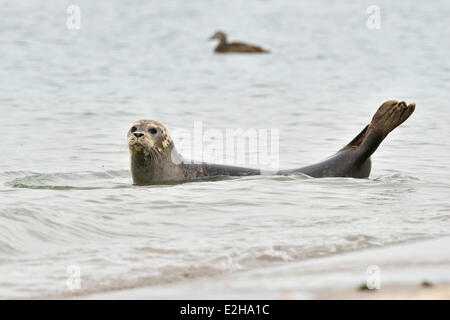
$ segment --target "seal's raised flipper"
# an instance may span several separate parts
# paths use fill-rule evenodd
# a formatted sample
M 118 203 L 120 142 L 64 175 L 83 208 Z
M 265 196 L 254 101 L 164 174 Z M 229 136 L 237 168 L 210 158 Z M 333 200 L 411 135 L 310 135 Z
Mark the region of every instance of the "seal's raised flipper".
M 395 100 L 389 100 L 381 105 L 373 117 L 371 122 L 361 134 L 363 134 L 359 139 L 355 138 L 359 144 L 357 147 L 359 162 L 361 163 L 370 157 L 387 135 L 411 116 L 415 109 L 415 102 L 408 105 L 403 101 L 399 102 Z M 354 142 L 352 141 L 348 146 Z
M 369 134 L 376 132 L 384 139 L 388 134 L 390 132 L 402 123 L 414 112 L 415 104 L 406 105 L 405 101 L 398 102 L 395 100 L 389 100 L 381 105 L 373 117 L 371 123 L 364 128 L 350 143 L 340 150 L 341 151 L 353 147 L 359 147 Z
M 384 136 L 384 137 L 394 129 L 405 121 L 414 112 L 415 108 L 415 102 L 408 105 L 403 101 L 399 102 L 394 100 L 389 100 L 381 105 L 373 117 L 370 126 L 371 131 L 376 131 Z
M 360 146 L 362 142 L 365 138 L 366 137 L 369 126 L 368 124 L 352 141 L 339 151 L 341 151 L 352 147 L 356 147 Z
M 314 177 L 343 177 L 366 178 L 369 176 L 371 169 L 371 162 L 370 157 L 387 135 L 394 129 L 402 123 L 414 112 L 415 104 L 406 105 L 403 101 L 399 102 L 394 100 L 389 100 L 382 104 L 373 117 L 371 123 L 364 128 L 352 141 L 334 155 L 323 161 L 312 165 L 296 169 L 278 171 L 278 174 L 283 174 L 302 173 Z

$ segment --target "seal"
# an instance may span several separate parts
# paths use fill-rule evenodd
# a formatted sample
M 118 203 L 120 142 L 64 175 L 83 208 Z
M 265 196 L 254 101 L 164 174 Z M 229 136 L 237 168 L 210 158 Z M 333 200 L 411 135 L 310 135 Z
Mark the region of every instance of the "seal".
M 167 130 L 160 122 L 152 120 L 140 120 L 133 123 L 127 135 L 128 145 L 131 158 L 131 171 L 134 184 L 139 185 L 170 183 L 177 183 L 205 177 L 226 176 L 241 176 L 260 175 L 261 171 L 257 169 L 206 163 L 198 163 L 184 159 L 177 151 Z M 349 143 L 332 156 L 323 161 L 311 165 L 298 168 L 273 172 L 274 175 L 287 175 L 301 173 L 313 177 L 341 177 L 364 178 L 369 177 L 371 169 L 371 161 L 370 157 L 390 132 L 409 118 L 416 108 L 414 102 L 408 105 L 403 101 L 390 100 L 385 102 L 380 106 L 369 124 Z
M 228 44 L 227 39 L 225 32 L 218 31 L 208 40 L 215 40 L 213 39 L 219 40 L 219 45 L 213 50 L 217 53 L 268 53 L 269 51 L 257 46 L 252 45 L 239 42 L 233 42 Z

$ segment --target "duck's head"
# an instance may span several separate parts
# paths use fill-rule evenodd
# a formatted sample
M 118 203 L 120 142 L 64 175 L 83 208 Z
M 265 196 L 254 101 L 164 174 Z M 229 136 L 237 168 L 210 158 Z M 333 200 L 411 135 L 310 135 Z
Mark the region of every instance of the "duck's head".
M 225 33 L 221 31 L 216 31 L 218 32 L 214 33 L 215 34 L 208 39 L 211 40 L 217 39 L 221 41 L 225 41 L 226 39 L 226 35 Z

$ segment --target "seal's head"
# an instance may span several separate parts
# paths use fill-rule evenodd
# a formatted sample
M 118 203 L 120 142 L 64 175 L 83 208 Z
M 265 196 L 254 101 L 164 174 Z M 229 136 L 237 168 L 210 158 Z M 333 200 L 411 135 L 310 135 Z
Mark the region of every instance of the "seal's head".
M 162 157 L 165 155 L 170 154 L 173 144 L 172 140 L 166 128 L 162 124 L 157 121 L 151 120 L 138 120 L 132 124 L 128 132 L 127 137 L 129 149 L 131 154 L 141 154 L 141 153 L 147 157 Z
M 212 40 L 217 39 L 223 42 L 224 42 L 226 41 L 226 37 L 225 33 L 221 31 L 217 31 L 214 35 L 209 38 L 209 40 Z
M 186 178 L 179 165 L 182 163 L 182 158 L 177 152 L 167 129 L 162 124 L 157 121 L 151 120 L 140 120 L 133 123 L 130 128 L 127 135 L 128 145 L 130 151 L 131 169 L 134 184 L 139 185 L 151 184 L 156 182 L 181 181 Z

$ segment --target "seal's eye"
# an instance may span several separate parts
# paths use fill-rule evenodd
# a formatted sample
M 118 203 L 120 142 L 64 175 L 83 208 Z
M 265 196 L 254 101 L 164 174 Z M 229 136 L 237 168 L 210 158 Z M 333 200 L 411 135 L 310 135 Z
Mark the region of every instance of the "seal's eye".
M 158 133 L 157 132 L 157 129 L 153 127 L 148 129 L 149 133 L 154 134 Z
M 132 127 L 130 131 L 132 132 L 130 133 L 134 133 L 137 129 L 136 127 Z

